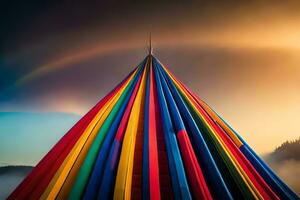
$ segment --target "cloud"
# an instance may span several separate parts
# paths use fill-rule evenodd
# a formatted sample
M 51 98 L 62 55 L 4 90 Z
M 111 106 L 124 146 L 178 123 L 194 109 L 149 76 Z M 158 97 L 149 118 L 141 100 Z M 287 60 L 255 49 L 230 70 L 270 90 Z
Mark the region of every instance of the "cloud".
M 296 193 L 300 194 L 300 183 L 299 179 L 300 175 L 300 138 L 298 139 L 293 141 L 289 141 L 285 142 L 278 147 L 271 153 L 267 155 L 264 157 L 267 162 L 270 166 L 277 174 L 278 176 L 282 178 L 284 182 L 288 184 Z
M 294 160 L 284 160 L 286 161 L 281 161 L 277 162 L 277 161 L 270 162 L 268 163 L 270 166 L 283 181 L 289 186 L 299 195 L 300 195 L 300 183 L 299 179 L 300 175 L 300 161 Z

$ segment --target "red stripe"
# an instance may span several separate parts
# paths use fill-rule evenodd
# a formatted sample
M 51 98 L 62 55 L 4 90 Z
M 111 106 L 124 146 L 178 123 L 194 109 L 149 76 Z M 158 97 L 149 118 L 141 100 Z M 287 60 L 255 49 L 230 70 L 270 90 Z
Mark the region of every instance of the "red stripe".
M 149 142 L 149 172 L 150 194 L 150 199 L 155 200 L 160 200 L 160 189 L 159 174 L 158 157 L 157 142 L 156 115 L 155 110 L 155 106 L 159 106 L 155 104 L 155 95 L 154 88 L 155 82 L 153 72 L 153 68 L 151 64 L 150 69 L 150 83 L 149 104 L 149 128 L 148 132 Z
M 202 172 L 202 171 L 196 157 L 186 131 L 182 130 L 178 132 L 177 136 L 179 143 L 184 162 L 192 189 L 194 197 L 197 199 L 212 199 L 212 197 L 210 193 Z
M 104 104 L 113 96 L 130 77 L 125 80 L 112 91 L 105 97 L 101 100 L 80 120 L 65 134 L 59 142 L 54 145 L 54 146 L 40 162 L 36 166 L 33 170 L 15 190 L 7 199 L 25 199 L 26 197 L 33 198 L 33 192 L 39 197 L 45 189 L 56 172 L 59 167 L 73 147 L 78 139 L 91 121 Z

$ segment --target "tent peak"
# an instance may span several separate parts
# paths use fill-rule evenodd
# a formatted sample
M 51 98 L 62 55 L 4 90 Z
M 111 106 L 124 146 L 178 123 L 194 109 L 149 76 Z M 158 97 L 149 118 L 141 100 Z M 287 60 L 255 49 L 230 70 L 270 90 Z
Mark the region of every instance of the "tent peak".
M 150 31 L 149 38 L 149 50 L 148 48 L 149 55 L 152 55 L 153 54 L 152 41 L 151 33 Z

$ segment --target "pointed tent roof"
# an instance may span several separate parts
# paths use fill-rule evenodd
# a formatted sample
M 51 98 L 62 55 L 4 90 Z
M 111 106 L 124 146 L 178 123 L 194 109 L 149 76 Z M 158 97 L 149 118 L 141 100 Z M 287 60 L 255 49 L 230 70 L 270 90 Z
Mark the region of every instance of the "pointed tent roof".
M 173 198 L 180 199 L 277 199 L 298 199 L 297 195 L 283 182 L 276 175 L 257 155 L 237 133 L 215 112 L 181 82 L 164 66 L 153 56 L 150 49 L 148 56 L 121 82 L 68 131 L 15 190 L 8 199 L 56 199 L 105 199 L 109 198 L 122 199 L 140 198 L 147 199 Z

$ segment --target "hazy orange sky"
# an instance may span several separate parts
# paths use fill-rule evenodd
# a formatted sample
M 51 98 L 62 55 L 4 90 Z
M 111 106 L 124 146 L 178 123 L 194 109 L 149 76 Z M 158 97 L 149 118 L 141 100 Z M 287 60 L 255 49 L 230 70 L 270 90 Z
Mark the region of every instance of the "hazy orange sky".
M 8 15 L 5 22 L 8 27 L 1 38 L 0 93 L 0 112 L 61 112 L 83 114 L 101 98 L 142 60 L 146 53 L 149 32 L 152 31 L 154 53 L 173 73 L 210 105 L 260 154 L 269 152 L 286 140 L 294 139 L 300 136 L 299 116 L 300 110 L 300 11 L 300 3 L 296 1 L 266 1 L 249 1 L 200 2 L 191 2 L 175 1 L 158 4 L 158 1 L 150 1 L 145 3 L 127 2 L 120 5 L 116 3 L 98 3 L 94 2 L 95 6 L 86 6 L 79 3 L 71 6 L 67 1 L 60 4 L 42 5 L 34 7 L 16 8 L 20 16 Z

